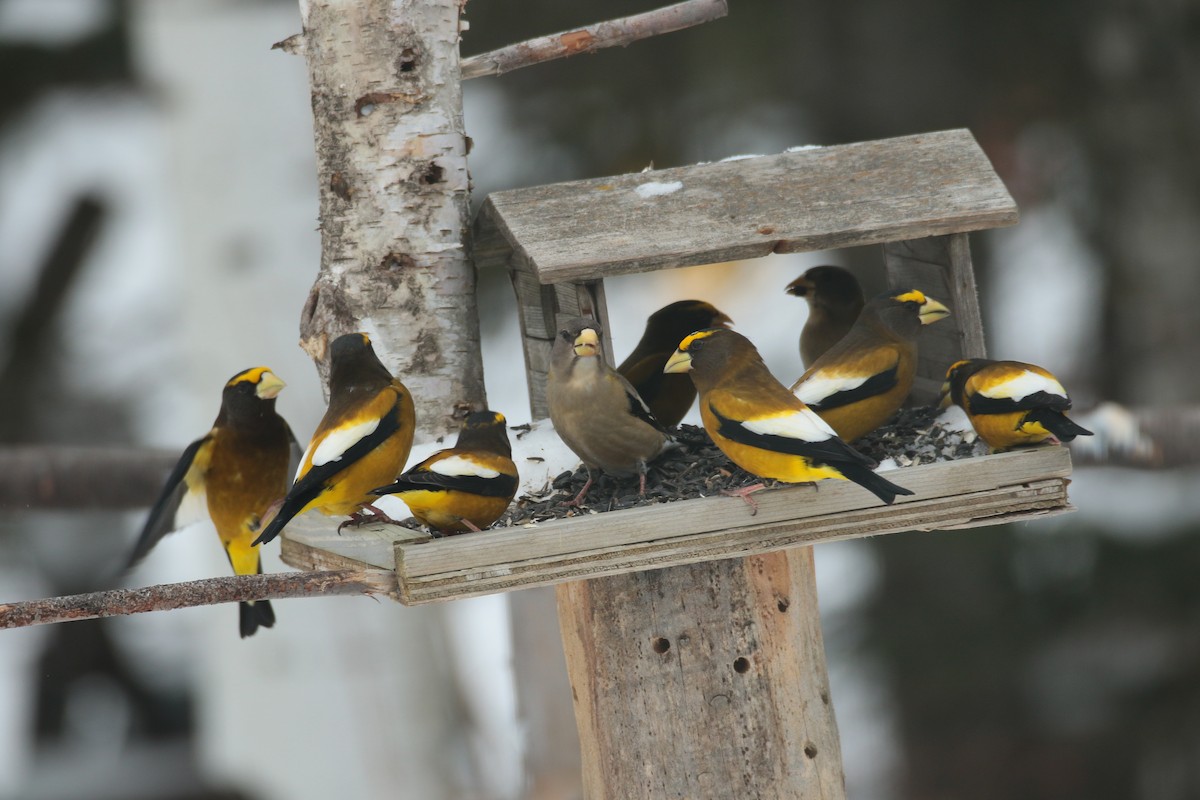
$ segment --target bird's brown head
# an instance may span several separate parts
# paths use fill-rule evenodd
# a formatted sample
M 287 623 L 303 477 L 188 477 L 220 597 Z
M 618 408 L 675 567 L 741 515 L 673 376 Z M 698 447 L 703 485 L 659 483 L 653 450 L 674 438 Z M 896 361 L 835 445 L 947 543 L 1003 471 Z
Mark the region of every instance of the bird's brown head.
M 583 318 L 576 318 L 568 323 L 559 331 L 558 339 L 566 344 L 573 356 L 583 358 L 602 357 L 601 341 L 603 330 L 600 324 L 594 320 Z
M 843 306 L 861 308 L 864 303 L 864 299 L 861 287 L 852 273 L 842 267 L 824 265 L 810 268 L 786 287 L 787 293 L 804 298 L 810 305 Z
M 966 382 L 971 376 L 993 362 L 987 359 L 966 359 L 955 362 L 947 369 L 946 376 L 941 389 L 939 408 L 946 408 L 953 403 L 962 406 L 964 402 L 964 390 Z
M 472 413 L 465 419 L 457 440 L 456 447 L 461 449 L 478 450 L 502 454 L 511 458 L 511 447 L 506 428 L 506 419 L 503 414 L 486 409 Z
M 273 412 L 276 398 L 286 384 L 266 367 L 259 366 L 242 371 L 231 378 L 225 385 L 222 398 L 221 419 L 226 420 L 230 418 L 247 419 L 264 415 Z
M 935 322 L 950 315 L 949 309 L 938 301 L 915 289 L 907 289 L 884 293 L 877 296 L 864 306 L 863 318 L 880 323 L 894 334 L 905 339 L 914 340 L 922 326 Z
M 747 338 L 736 332 L 725 328 L 711 328 L 694 332 L 684 338 L 664 368 L 664 373 L 676 373 L 689 372 L 698 390 L 704 391 L 718 380 L 730 369 L 740 368 L 754 363 L 762 364 L 761 357 L 755 347 Z
M 347 389 L 360 386 L 370 389 L 379 388 L 392 382 L 392 376 L 376 355 L 369 337 L 366 333 L 357 332 L 342 335 L 335 339 L 330 348 L 330 392 L 331 396 Z
M 649 317 L 642 343 L 652 342 L 657 345 L 669 343 L 672 348 L 689 333 L 703 329 L 722 327 L 732 324 L 732 319 L 709 303 L 698 300 L 682 300 L 670 304 L 659 309 Z

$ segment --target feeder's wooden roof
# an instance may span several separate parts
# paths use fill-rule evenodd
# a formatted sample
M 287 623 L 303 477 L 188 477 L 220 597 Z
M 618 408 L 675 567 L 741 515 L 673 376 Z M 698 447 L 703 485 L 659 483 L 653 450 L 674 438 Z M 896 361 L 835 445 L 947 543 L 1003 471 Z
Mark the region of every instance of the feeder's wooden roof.
M 475 258 L 478 266 L 505 265 L 511 256 L 518 268 L 531 270 L 541 284 L 584 281 L 623 274 L 765 256 L 773 252 L 799 252 L 911 239 L 1016 224 L 1018 208 L 969 130 L 962 129 L 796 151 L 780 154 L 491 193 L 481 210 L 476 225 Z M 657 183 L 660 195 L 637 187 Z

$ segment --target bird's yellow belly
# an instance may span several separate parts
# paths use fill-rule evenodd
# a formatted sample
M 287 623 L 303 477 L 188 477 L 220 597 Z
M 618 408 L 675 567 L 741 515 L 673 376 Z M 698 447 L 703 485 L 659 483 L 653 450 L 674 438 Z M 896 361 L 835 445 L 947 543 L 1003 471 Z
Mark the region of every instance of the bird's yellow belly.
M 1038 422 L 1023 422 L 1024 412 L 1015 412 L 1006 414 L 994 414 L 972 415 L 971 420 L 976 432 L 993 449 L 1000 450 L 1019 446 L 1037 444 L 1050 438 L 1051 433 Z
M 817 414 L 836 431 L 840 438 L 847 442 L 851 442 L 885 424 L 901 406 L 911 387 L 911 380 L 906 384 L 903 380 L 897 386 L 887 392 L 847 405 L 825 410 L 813 409 Z
M 394 435 L 333 477 L 326 489 L 304 508 L 302 512 L 315 508 L 329 516 L 345 516 L 353 513 L 376 498 L 368 493 L 373 489 L 392 483 L 403 469 L 408 447 L 402 435 Z
M 471 530 L 462 520 L 467 520 L 481 530 L 496 521 L 508 507 L 509 501 L 505 498 L 486 497 L 454 491 L 408 491 L 396 495 L 406 503 L 414 516 L 424 524 L 441 532 L 461 532 Z
M 260 531 L 261 521 L 271 504 L 283 498 L 288 488 L 286 452 L 284 458 L 267 461 L 255 459 L 255 470 L 242 469 L 234 458 L 235 454 L 221 448 L 214 451 L 210 478 L 206 491 L 209 514 L 230 560 L 234 573 L 239 575 L 256 574 L 259 570 L 259 549 L 250 545 Z
M 828 478 L 845 479 L 840 472 L 827 466 L 815 464 L 804 457 L 788 454 L 778 453 L 735 442 L 723 437 L 714 437 L 714 441 L 723 452 L 737 465 L 757 476 L 791 483 L 812 482 Z

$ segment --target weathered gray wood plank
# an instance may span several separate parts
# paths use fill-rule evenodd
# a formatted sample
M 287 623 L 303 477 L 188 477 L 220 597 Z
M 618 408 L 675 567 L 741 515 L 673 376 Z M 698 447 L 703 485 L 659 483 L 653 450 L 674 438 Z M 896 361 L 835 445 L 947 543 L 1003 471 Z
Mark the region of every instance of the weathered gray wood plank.
M 471 535 L 471 548 L 462 548 L 458 540 L 446 539 L 426 544 L 400 545 L 401 572 L 412 577 L 531 558 L 561 555 L 678 536 L 868 509 L 898 513 L 905 505 L 1016 484 L 1028 478 L 1065 477 L 1070 469 L 1069 453 L 1062 447 L 1043 447 L 1029 450 L 901 469 L 885 473 L 889 479 L 917 493 L 913 497 L 899 497 L 890 511 L 874 495 L 847 481 L 824 481 L 816 485 L 783 486 L 756 494 L 757 515 L 739 498 L 716 496 L 541 523 L 517 529 L 499 529 Z
M 522 343 L 533 420 L 548 417 L 548 409 L 545 398 L 546 381 L 554 339 L 558 331 L 572 318 L 583 316 L 595 319 L 608 331 L 608 317 L 603 284 L 600 280 L 577 283 L 562 283 L 551 286 L 540 285 L 528 271 L 518 269 L 511 272 L 514 289 L 517 295 L 519 319 L 522 327 Z M 601 340 L 608 364 L 615 364 L 610 335 Z
M 564 584 L 558 588 L 561 628 L 575 696 L 576 720 L 582 735 L 584 795 L 590 800 L 655 800 L 659 798 L 756 798 L 760 800 L 833 799 L 845 797 L 838 738 L 825 663 L 810 547 L 778 553 Z
M 1045 515 L 1069 509 L 1064 480 L 1070 472 L 1070 454 L 1064 447 L 1043 447 L 1023 451 L 903 469 L 888 473 L 889 478 L 917 492 L 888 508 L 871 495 L 848 483 L 825 481 L 819 487 L 789 486 L 759 493 L 757 516 L 737 498 L 714 497 L 613 512 L 433 541 L 396 526 L 371 525 L 337 535 L 334 524 L 307 517 L 285 531 L 284 560 L 302 568 L 327 567 L 351 562 L 398 570 L 403 603 L 414 604 L 713 559 L 730 558 L 796 546 L 897 531 L 963 527 L 978 521 Z
M 666 268 L 761 257 L 773 252 L 800 252 L 923 237 L 1015 224 L 1017 207 L 969 131 L 953 130 L 736 160 L 507 191 L 490 194 L 477 220 L 477 240 L 488 245 L 477 265 L 501 264 L 495 237 L 502 237 L 544 284 L 579 281 Z M 649 183 L 683 184 L 677 191 L 652 197 L 639 196 L 636 187 Z
M 933 500 L 898 515 L 888 515 L 882 508 L 835 515 L 718 531 L 545 559 L 535 559 L 503 565 L 414 578 L 398 576 L 402 604 L 413 605 L 551 584 L 724 559 L 739 558 L 800 546 L 906 531 L 967 528 L 1053 515 L 1069 510 L 1064 479 L 1056 478 L 1022 487 L 1012 487 L 958 497 Z

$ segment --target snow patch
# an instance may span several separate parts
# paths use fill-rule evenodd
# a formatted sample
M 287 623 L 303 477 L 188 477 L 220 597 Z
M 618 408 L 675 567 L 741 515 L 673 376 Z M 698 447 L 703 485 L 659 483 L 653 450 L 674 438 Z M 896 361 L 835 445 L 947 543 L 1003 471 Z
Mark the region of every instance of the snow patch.
M 649 199 L 653 197 L 672 194 L 682 189 L 683 185 L 681 181 L 665 182 L 657 182 L 653 181 L 638 185 L 635 190 L 639 197 L 645 199 Z
M 973 431 L 973 426 L 963 409 L 956 405 L 951 405 L 940 414 L 935 421 L 935 424 L 947 431 L 962 432 L 964 433 Z
M 816 145 L 810 144 L 808 145 L 803 145 L 790 147 L 785 150 L 786 153 L 791 153 L 820 149 L 824 146 L 821 145 Z
M 576 469 L 580 462 L 579 457 L 570 450 L 557 434 L 549 420 L 544 419 L 533 423 L 528 432 L 509 431 L 512 442 L 512 458 L 518 469 L 520 480 L 520 493 L 539 493 L 556 477 L 564 471 Z
M 735 155 L 724 158 L 720 160 L 720 163 L 731 162 L 761 157 L 761 154 L 744 154 L 740 155 Z

